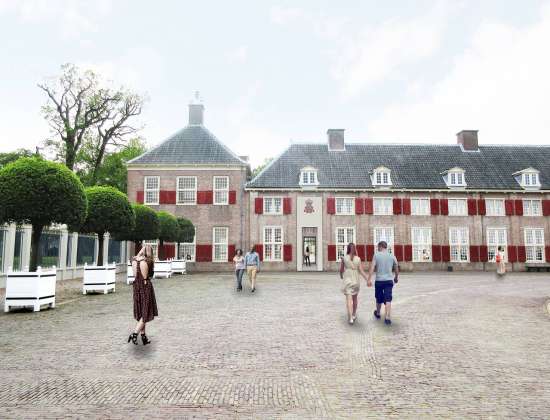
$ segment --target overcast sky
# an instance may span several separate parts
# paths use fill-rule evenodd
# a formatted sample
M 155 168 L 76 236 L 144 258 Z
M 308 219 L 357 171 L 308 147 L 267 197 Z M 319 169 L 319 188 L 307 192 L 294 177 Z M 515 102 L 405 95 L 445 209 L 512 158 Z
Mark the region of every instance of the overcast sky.
M 238 154 L 251 156 L 253 165 L 282 152 L 292 142 L 324 142 L 327 128 L 346 128 L 346 140 L 356 142 L 422 142 L 455 143 L 455 133 L 462 129 L 479 129 L 480 143 L 550 144 L 550 1 L 521 0 L 433 1 L 271 1 L 129 1 L 0 0 L 0 151 L 21 147 L 34 148 L 50 134 L 39 112 L 46 99 L 36 85 L 47 76 L 58 74 L 60 65 L 69 62 L 97 70 L 107 78 L 148 95 L 150 99 L 141 120 L 148 143 L 153 146 L 187 124 L 187 106 L 195 90 L 200 90 L 206 109 L 205 126 Z

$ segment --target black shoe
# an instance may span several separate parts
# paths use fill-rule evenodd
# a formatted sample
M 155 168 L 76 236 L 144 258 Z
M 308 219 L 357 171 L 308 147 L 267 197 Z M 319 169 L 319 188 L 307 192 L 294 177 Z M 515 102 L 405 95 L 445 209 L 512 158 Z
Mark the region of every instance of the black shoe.
M 143 345 L 147 345 L 148 344 L 152 342 L 147 338 L 147 336 L 146 335 L 142 333 L 141 336 L 142 341 Z
M 385 319 L 385 321 L 384 321 L 386 325 L 391 325 L 392 321 L 391 323 L 391 319 Z
M 377 310 L 374 311 L 374 316 L 378 319 L 382 318 L 381 317 Z
M 139 344 L 137 342 L 138 335 L 137 333 L 133 333 L 129 335 L 128 340 L 128 342 L 129 344 L 131 340 L 134 345 L 135 345 Z
M 255 292 L 255 288 L 252 288 L 251 291 L 251 293 L 254 293 Z
M 239 292 L 243 291 L 242 290 L 242 287 L 237 287 L 236 291 Z

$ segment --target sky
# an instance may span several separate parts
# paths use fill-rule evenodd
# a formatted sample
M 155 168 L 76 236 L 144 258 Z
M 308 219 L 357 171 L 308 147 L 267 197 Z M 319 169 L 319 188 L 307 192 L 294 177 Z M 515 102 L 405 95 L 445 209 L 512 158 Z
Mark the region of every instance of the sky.
M 187 124 L 187 105 L 198 90 L 205 104 L 205 126 L 238 155 L 249 155 L 253 166 L 280 153 L 293 142 L 325 142 L 328 128 L 345 128 L 347 142 L 406 143 L 456 143 L 456 133 L 463 129 L 479 129 L 479 144 L 550 144 L 550 0 L 404 1 L 353 0 L 339 1 L 252 1 L 48 0 L 0 0 L 0 151 L 39 146 L 51 134 L 39 110 L 47 100 L 36 84 L 59 73 L 61 65 L 68 62 L 97 71 L 106 79 L 144 94 L 149 98 L 138 123 L 144 126 L 141 134 L 152 147 Z

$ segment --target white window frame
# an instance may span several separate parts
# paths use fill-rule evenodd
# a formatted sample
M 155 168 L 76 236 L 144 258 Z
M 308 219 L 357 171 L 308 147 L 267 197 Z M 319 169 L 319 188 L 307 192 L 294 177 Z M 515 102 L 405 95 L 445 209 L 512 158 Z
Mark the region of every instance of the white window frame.
M 462 226 L 453 226 L 449 228 L 449 234 L 450 256 L 451 262 L 456 263 L 468 263 L 470 260 L 470 255 L 469 248 L 470 244 L 469 239 L 469 231 L 468 227 Z M 456 229 L 461 234 L 457 234 L 457 238 L 456 243 L 453 243 L 453 236 L 452 231 Z M 456 254 L 460 258 L 453 258 L 455 248 L 457 250 Z M 464 236 L 466 240 L 464 244 Z
M 503 247 L 504 250 L 503 253 L 504 262 L 507 262 L 508 258 L 507 253 L 507 228 L 503 227 L 488 227 L 486 235 L 487 242 L 488 256 L 488 262 L 496 262 L 496 256 L 499 247 Z M 499 232 L 504 232 L 504 235 L 499 235 Z M 501 236 L 504 238 L 501 241 Z M 490 233 L 494 231 L 494 234 Z
M 335 205 L 336 215 L 354 215 L 355 213 L 355 198 L 351 197 L 336 197 L 335 200 Z M 347 203 L 351 202 L 351 205 L 345 205 L 346 201 Z M 347 211 L 341 211 L 345 209 L 349 210 Z M 339 206 L 339 202 L 341 203 Z M 339 210 L 340 207 L 340 212 Z
M 193 240 L 192 242 L 183 242 L 179 244 L 180 249 L 178 251 L 180 255 L 180 259 L 187 261 L 191 262 L 195 262 L 196 260 L 196 226 L 194 235 Z M 186 255 L 183 251 L 184 247 L 190 247 L 191 250 L 192 248 L 192 253 L 190 253 L 191 259 L 187 260 Z
M 264 197 L 263 200 L 263 213 L 269 215 L 282 215 L 283 213 L 283 198 L 281 197 Z M 276 200 L 279 200 L 279 208 L 277 211 L 276 208 Z M 267 204 L 270 203 L 272 204 Z
M 391 170 L 387 168 L 383 167 L 374 170 L 373 173 L 372 180 L 372 184 L 375 186 L 390 186 L 392 185 L 391 174 Z
M 263 260 L 271 262 L 283 262 L 283 246 L 284 242 L 283 233 L 283 226 L 264 226 L 262 231 L 263 255 Z M 266 232 L 270 231 L 270 240 L 266 242 Z M 279 231 L 280 235 L 279 234 L 280 239 L 278 242 L 276 239 L 277 237 L 276 232 Z M 278 251 L 278 258 L 276 256 Z
M 487 198 L 485 199 L 486 207 L 486 216 L 500 217 L 506 215 L 505 206 L 505 200 L 501 198 Z M 499 205 L 498 203 L 498 210 L 500 211 L 495 211 L 497 210 L 495 205 L 498 201 Z
M 392 254 L 394 253 L 395 235 L 394 226 L 375 226 L 373 229 L 373 244 L 376 250 L 379 242 L 383 240 L 387 242 L 388 248 L 388 252 Z M 390 231 L 391 238 L 386 235 Z M 380 235 L 380 232 L 384 233 L 384 235 Z
M 229 203 L 229 176 L 214 176 L 213 179 L 213 196 L 214 194 L 213 203 L 215 205 L 228 205 Z M 216 186 L 216 182 L 218 179 L 222 179 L 226 180 L 226 187 L 224 188 L 217 188 Z M 218 198 L 218 194 L 216 193 L 224 193 L 225 200 L 219 200 Z
M 373 200 L 373 214 L 376 215 L 393 215 L 393 201 L 392 197 L 374 197 Z M 389 206 L 384 205 L 383 208 L 388 210 L 388 212 L 380 212 L 376 210 L 380 210 L 379 206 L 377 206 L 377 199 L 378 201 L 382 200 L 387 201 L 389 202 Z
M 346 249 L 347 245 L 351 242 L 355 243 L 356 239 L 356 230 L 355 226 L 340 226 L 335 228 L 335 236 L 336 240 L 335 240 L 337 252 L 336 256 L 338 261 L 346 255 Z M 340 231 L 342 231 L 342 235 L 339 235 Z M 341 236 L 342 240 L 339 240 Z
M 432 227 L 428 226 L 412 226 L 411 229 L 411 233 L 412 253 L 413 251 L 412 260 L 414 262 L 431 262 L 432 260 L 431 249 L 432 251 Z M 423 239 L 419 241 L 415 241 L 418 235 L 416 235 L 414 231 L 421 232 L 419 235 Z M 428 258 L 425 260 L 423 250 L 426 250 Z M 428 235 L 427 235 L 423 232 L 428 232 Z
M 526 188 L 537 188 L 541 186 L 540 182 L 539 173 L 535 172 L 526 172 L 522 174 L 522 186 Z
M 176 179 L 176 205 L 197 205 L 197 176 L 178 176 Z M 184 179 L 194 179 L 194 188 L 181 188 L 180 183 L 180 179 L 184 183 Z M 180 200 L 180 192 L 183 193 L 188 192 L 192 192 L 194 197 L 193 201 L 186 202 L 185 200 Z
M 449 170 L 446 174 L 446 178 L 445 180 L 448 187 L 462 188 L 467 186 L 465 178 L 465 171 L 460 168 L 456 168 Z
M 467 198 L 448 198 L 448 216 L 457 217 L 469 216 L 468 215 Z M 453 208 L 454 209 L 458 210 L 458 207 L 452 205 L 453 202 L 456 203 L 460 202 L 464 204 L 461 207 L 462 210 L 463 208 L 463 212 L 461 213 L 454 212 Z
M 222 226 L 215 226 L 212 230 L 212 241 L 213 245 L 212 250 L 212 262 L 228 262 L 228 248 L 229 238 L 228 240 L 229 232 L 229 228 Z M 216 229 L 225 230 L 225 241 L 216 241 Z M 219 247 L 222 256 L 225 248 L 225 258 L 216 257 L 218 248 Z
M 537 217 L 542 216 L 542 200 L 540 199 L 523 199 L 523 216 L 533 217 Z M 537 211 L 535 212 L 534 210 L 533 203 L 537 201 Z
M 160 176 L 145 176 L 144 179 L 144 204 L 149 205 L 159 205 L 160 197 Z M 148 188 L 148 180 L 150 179 L 156 179 L 157 184 L 157 188 Z M 156 193 L 156 200 L 152 201 L 148 201 L 148 192 Z
M 415 197 L 410 199 L 411 201 L 411 215 L 420 216 L 431 215 L 430 199 L 426 197 Z M 415 202 L 419 203 L 423 203 L 423 204 L 419 206 L 418 203 L 415 207 Z M 424 211 L 422 212 L 418 212 L 419 208 L 423 209 Z
M 545 251 L 545 247 L 544 228 L 534 227 L 524 227 L 524 242 L 526 250 L 526 263 L 542 263 L 546 262 Z M 529 232 L 532 232 L 532 236 L 535 241 L 532 243 L 528 240 Z M 540 241 L 536 241 L 536 232 L 540 232 Z M 531 254 L 531 256 L 535 256 L 540 253 L 540 259 L 536 258 L 529 258 Z
M 300 180 L 299 184 L 302 186 L 315 186 L 319 184 L 317 174 L 317 170 L 311 169 L 305 169 L 300 172 Z

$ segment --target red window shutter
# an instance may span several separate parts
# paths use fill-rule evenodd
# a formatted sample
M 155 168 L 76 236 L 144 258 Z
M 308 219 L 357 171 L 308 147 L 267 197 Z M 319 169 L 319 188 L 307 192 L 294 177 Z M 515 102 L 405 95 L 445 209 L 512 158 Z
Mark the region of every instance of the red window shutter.
M 542 204 L 543 216 L 550 216 L 550 200 L 542 200 Z M 549 261 L 548 258 L 547 261 Z
M 357 254 L 361 260 L 361 261 L 365 261 L 366 260 L 365 245 L 356 245 Z
M 472 216 L 477 214 L 477 206 L 476 199 L 470 198 L 467 200 L 468 214 L 468 215 Z
M 327 214 L 335 214 L 336 211 L 335 206 L 335 199 L 334 197 L 331 197 L 327 198 Z
M 488 247 L 485 245 L 481 245 L 479 248 L 479 256 L 480 262 L 488 262 Z
M 328 245 L 327 253 L 328 261 L 336 261 L 336 245 Z
M 439 245 L 432 245 L 432 261 L 435 262 L 440 262 L 442 257 L 441 252 L 441 246 Z
M 261 244 L 256 244 L 255 246 L 255 250 L 258 254 L 261 262 L 262 260 L 263 262 L 263 245 Z
M 410 215 L 411 213 L 411 202 L 410 198 L 404 198 L 402 201 L 402 213 L 405 215 Z
M 166 191 L 162 190 L 160 190 L 159 193 L 159 204 L 166 204 Z
M 394 252 L 395 256 L 398 261 L 403 261 L 404 254 L 403 249 L 403 245 L 394 245 Z
M 292 213 L 292 199 L 289 197 L 284 197 L 283 200 L 283 214 L 287 215 Z
M 160 200 L 160 204 L 175 204 L 176 202 L 176 191 L 162 190 L 161 189 L 159 198 Z
M 519 245 L 521 246 L 517 246 L 518 261 L 523 263 L 526 262 L 526 248 L 527 247 Z
M 164 253 L 165 259 L 173 259 L 175 256 L 175 244 L 164 244 Z
M 470 248 L 470 262 L 479 262 L 479 246 L 472 245 L 468 248 Z
M 444 245 L 442 246 L 441 247 L 441 258 L 443 262 L 450 262 L 450 246 L 448 245 Z
M 514 263 L 517 262 L 517 247 L 511 245 L 507 247 L 508 249 L 508 260 L 510 263 Z
M 523 200 L 519 199 L 520 200 L 514 200 L 515 215 L 520 216 L 524 215 L 523 214 Z
M 355 213 L 358 215 L 360 215 L 364 213 L 364 200 L 361 198 L 355 198 Z
M 197 194 L 197 204 L 213 204 L 213 191 L 198 191 Z
M 197 191 L 196 196 L 197 205 L 198 204 L 204 204 L 205 199 L 204 198 L 204 192 L 202 191 Z
M 228 262 L 232 262 L 236 252 L 236 245 L 232 244 L 233 245 L 228 245 Z
M 258 214 L 262 214 L 263 212 L 263 198 L 261 197 L 256 197 L 255 200 L 255 213 Z
M 402 210 L 402 200 L 399 198 L 394 198 L 393 201 L 393 213 L 394 215 L 398 215 L 401 214 Z
M 196 261 L 199 262 L 211 262 L 212 260 L 212 245 L 197 245 L 196 248 Z
M 546 262 L 550 262 L 550 246 L 546 246 L 545 249 L 545 254 Z
M 137 191 L 136 202 L 140 204 L 143 204 L 144 202 L 144 191 Z
M 449 211 L 448 210 L 448 199 L 440 199 L 440 214 L 443 215 L 448 215 Z
M 229 204 L 232 205 L 236 204 L 237 199 L 237 195 L 235 190 L 231 190 L 230 192 L 229 190 L 229 195 L 228 200 L 229 198 Z
M 210 190 L 205 192 L 206 202 L 205 204 L 213 204 L 213 191 Z
M 283 260 L 286 262 L 292 261 L 292 245 L 290 244 L 284 244 L 283 247 Z
M 514 204 L 513 200 L 505 200 L 505 213 L 507 216 L 511 216 L 514 215 Z
M 412 245 L 405 245 L 404 248 L 404 260 L 408 262 L 411 261 L 412 261 L 412 256 L 413 250 Z
M 372 215 L 373 213 L 373 199 L 371 198 L 366 198 L 365 201 L 365 214 L 369 214 Z
M 430 199 L 431 214 L 434 215 L 439 215 L 440 213 L 440 203 L 439 199 L 437 199 L 433 198 L 435 199 Z
M 367 261 L 372 261 L 374 254 L 374 245 L 366 245 L 366 257 Z
M 479 199 L 477 203 L 477 208 L 479 216 L 480 215 L 486 215 L 486 203 L 484 199 Z

